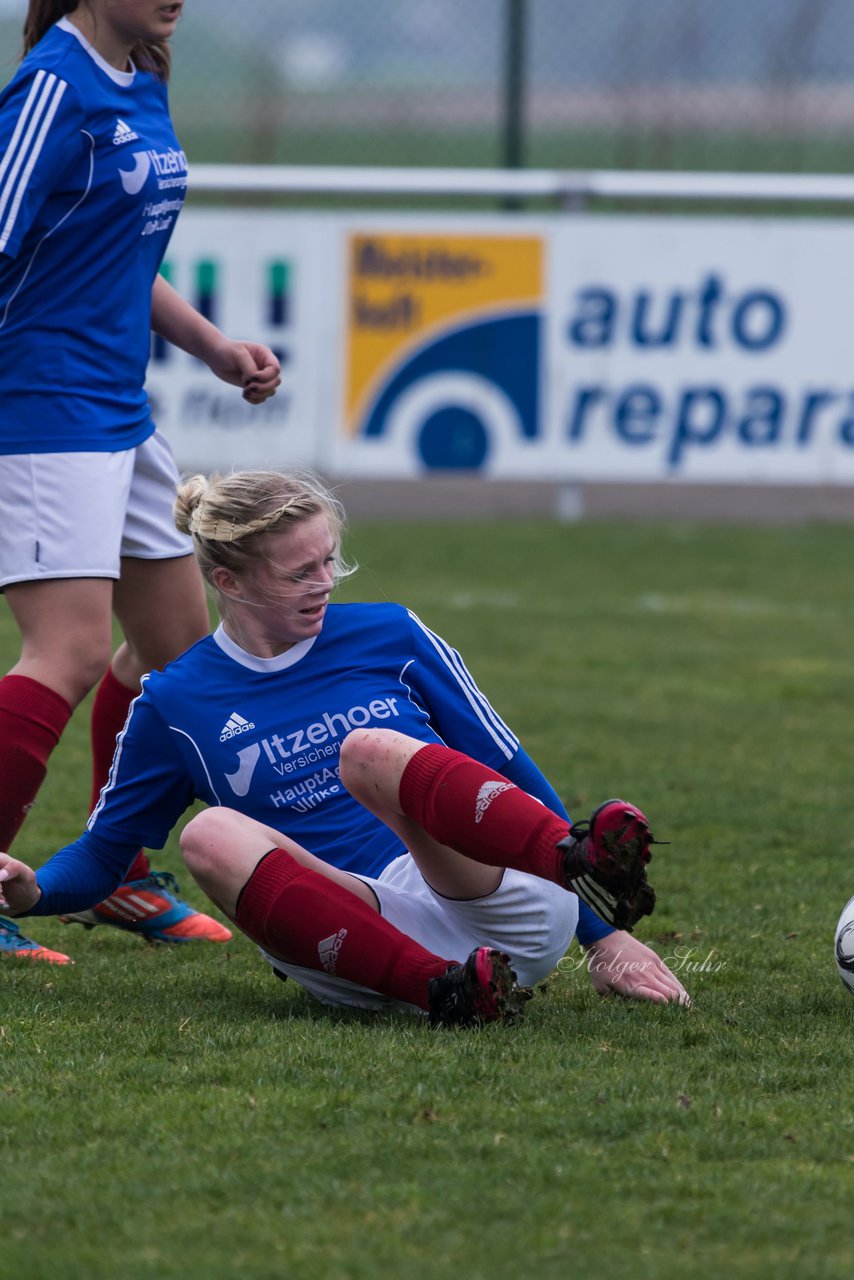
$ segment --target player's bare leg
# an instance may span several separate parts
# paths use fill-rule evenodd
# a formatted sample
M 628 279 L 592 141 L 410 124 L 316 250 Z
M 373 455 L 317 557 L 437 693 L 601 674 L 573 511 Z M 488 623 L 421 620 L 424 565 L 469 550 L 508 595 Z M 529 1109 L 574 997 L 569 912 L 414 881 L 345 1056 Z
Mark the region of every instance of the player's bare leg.
M 93 808 L 110 771 L 117 737 L 123 728 L 131 702 L 139 691 L 142 674 L 164 666 L 209 631 L 208 613 L 201 577 L 194 557 L 190 555 L 150 560 L 126 557 L 121 560 L 121 578 L 110 584 L 113 610 L 126 636 L 97 690 L 92 709 L 91 730 L 93 770 L 91 804 Z M 152 870 L 145 851 L 140 849 L 122 884 L 103 902 L 89 909 L 61 917 L 67 923 L 115 927 L 151 942 L 178 943 L 201 941 L 224 943 L 232 938 L 230 930 L 212 916 L 195 910 L 180 897 L 179 885 L 170 873 Z
M 121 576 L 114 586 L 113 608 L 125 638 L 113 658 L 112 668 L 116 678 L 129 687 L 138 689 L 140 677 L 151 670 L 159 670 L 209 632 L 210 621 L 202 579 L 194 555 L 154 560 L 125 557 L 121 563 Z
M 46 774 L 48 761 L 62 734 L 73 711 L 105 671 L 111 644 L 110 602 L 112 583 L 107 579 L 57 580 L 9 584 L 5 594 L 21 634 L 21 656 L 0 684 L 0 848 L 7 852 L 31 807 Z
M 278 831 L 234 810 L 219 807 L 203 810 L 188 822 L 180 835 L 180 848 L 188 869 L 205 894 L 234 922 L 236 916 L 237 902 L 242 889 L 263 857 L 274 848 L 284 849 L 299 863 L 347 889 L 377 912 L 378 906 L 375 894 L 363 881 L 323 862 Z
M 243 931 L 273 956 L 298 967 L 325 971 L 405 1003 L 414 1004 L 429 1014 L 433 1025 L 474 1026 L 484 1022 L 512 1020 L 521 1015 L 525 993 L 519 992 L 507 955 L 488 947 L 479 947 L 462 963 L 435 955 L 382 918 L 374 892 L 360 880 L 324 863 L 273 829 L 229 809 L 211 808 L 194 817 L 181 834 L 181 849 L 188 866 L 200 886 Z
M 101 677 L 109 661 L 111 638 L 111 581 L 104 579 L 52 579 L 44 581 L 13 583 L 6 588 L 6 597 L 21 634 L 22 645 L 19 660 L 0 684 L 0 849 L 8 850 L 34 802 L 47 771 L 48 761 L 74 709 Z M 24 955 L 32 959 L 68 964 L 68 958 L 63 953 L 48 951 L 22 934 L 18 926 L 0 917 L 0 955 Z
M 440 744 L 423 744 L 389 729 L 359 729 L 348 735 L 341 748 L 341 779 L 352 795 L 410 842 L 410 848 L 425 878 L 436 891 L 452 897 L 476 896 L 454 887 L 473 881 L 468 863 L 482 863 L 489 869 L 509 867 L 546 879 L 573 891 L 611 925 L 631 931 L 638 918 L 653 911 L 655 896 L 645 877 L 653 839 L 644 813 L 620 799 L 607 801 L 595 811 L 589 823 L 570 824 L 495 771 Z M 411 825 L 426 831 L 434 845 L 422 845 Z M 458 869 L 450 855 L 455 847 L 461 855 Z
M 101 677 L 109 664 L 112 640 L 111 631 L 112 579 L 58 579 L 10 584 L 4 592 L 21 634 L 21 656 L 8 674 L 28 677 L 55 691 L 74 708 L 80 703 Z
M 342 782 L 357 800 L 395 832 L 412 855 L 427 883 L 438 893 L 452 899 L 469 900 L 489 895 L 500 886 L 504 869 L 472 860 L 457 850 L 434 839 L 419 825 L 403 814 L 400 804 L 400 781 L 408 763 L 425 744 L 393 730 L 357 730 L 349 734 L 342 745 L 340 764 Z

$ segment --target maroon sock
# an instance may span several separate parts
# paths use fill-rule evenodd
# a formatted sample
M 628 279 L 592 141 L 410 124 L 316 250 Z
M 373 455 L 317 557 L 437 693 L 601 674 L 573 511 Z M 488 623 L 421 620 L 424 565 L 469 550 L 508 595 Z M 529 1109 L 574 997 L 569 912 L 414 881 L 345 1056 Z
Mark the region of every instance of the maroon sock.
M 55 747 L 72 713 L 72 707 L 60 694 L 30 677 L 11 674 L 0 680 L 0 849 L 7 851 L 24 820 L 45 777 L 48 758 Z
M 129 688 L 117 679 L 110 667 L 97 687 L 92 708 L 90 729 L 92 758 L 92 783 L 91 810 L 97 804 L 101 790 L 107 780 L 115 751 L 117 737 L 124 726 L 130 705 L 140 691 Z M 143 879 L 149 874 L 150 864 L 145 854 L 141 849 L 125 875 L 124 882 Z
M 437 956 L 397 929 L 355 894 L 320 873 L 305 867 L 283 849 L 273 849 L 258 865 L 240 893 L 235 921 L 250 938 L 290 963 L 310 969 L 323 970 L 396 999 L 428 1009 L 428 981 L 444 972 L 452 962 Z
M 498 773 L 456 751 L 439 744 L 427 744 L 410 759 L 402 775 L 399 792 L 402 811 L 436 840 L 485 865 L 517 869 L 562 885 L 562 853 L 555 847 L 570 831 L 570 824 Z

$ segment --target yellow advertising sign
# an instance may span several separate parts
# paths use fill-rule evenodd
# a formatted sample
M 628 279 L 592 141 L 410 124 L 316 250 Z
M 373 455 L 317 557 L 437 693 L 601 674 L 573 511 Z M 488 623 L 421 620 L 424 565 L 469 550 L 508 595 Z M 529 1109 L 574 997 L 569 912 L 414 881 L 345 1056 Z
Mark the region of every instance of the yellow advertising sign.
M 371 404 L 392 375 L 421 348 L 427 347 L 438 337 L 486 316 L 538 307 L 544 299 L 543 244 L 540 236 L 413 234 L 376 234 L 353 234 L 349 241 L 348 268 L 347 367 L 345 398 L 345 418 L 348 434 L 357 435 Z

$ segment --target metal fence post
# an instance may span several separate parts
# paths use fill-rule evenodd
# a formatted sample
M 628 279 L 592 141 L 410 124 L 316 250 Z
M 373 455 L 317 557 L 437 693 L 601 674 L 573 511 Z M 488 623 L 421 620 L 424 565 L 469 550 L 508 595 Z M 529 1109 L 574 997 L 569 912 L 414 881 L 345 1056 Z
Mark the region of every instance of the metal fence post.
M 524 126 L 527 17 L 527 0 L 506 0 L 503 99 L 503 166 L 509 169 L 524 168 L 525 130 Z M 521 208 L 521 201 L 510 199 L 505 202 L 507 208 Z

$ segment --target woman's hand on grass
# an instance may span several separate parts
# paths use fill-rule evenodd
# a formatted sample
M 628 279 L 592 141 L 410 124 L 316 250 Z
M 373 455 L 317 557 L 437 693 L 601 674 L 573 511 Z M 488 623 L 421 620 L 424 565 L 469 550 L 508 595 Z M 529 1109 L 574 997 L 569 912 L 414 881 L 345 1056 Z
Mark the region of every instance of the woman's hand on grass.
M 627 932 L 614 931 L 587 948 L 586 966 L 595 990 L 601 995 L 617 994 L 629 998 L 646 1000 L 657 1003 L 673 1002 L 685 1005 L 691 1004 L 689 995 L 677 977 L 654 951 Z
M 28 865 L 4 853 L 0 853 L 0 908 L 12 915 L 18 915 L 32 909 L 41 896 L 35 873 Z

